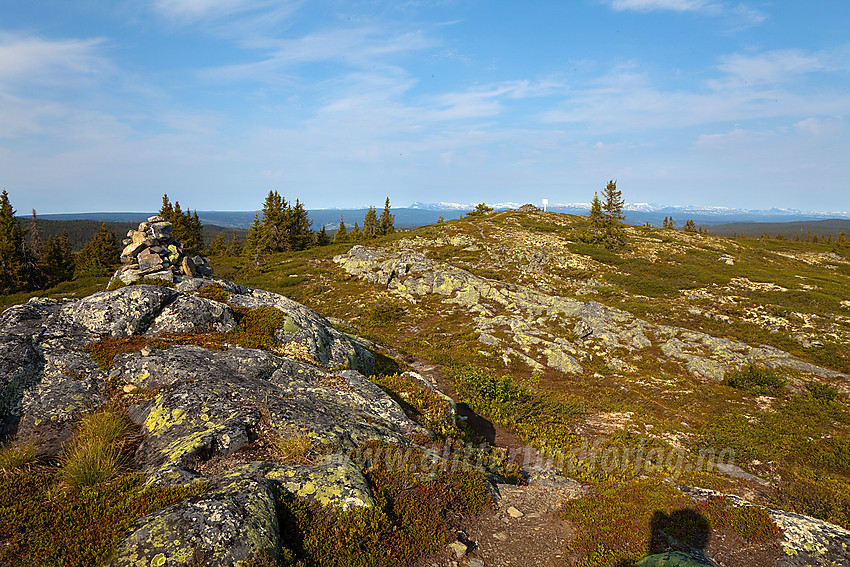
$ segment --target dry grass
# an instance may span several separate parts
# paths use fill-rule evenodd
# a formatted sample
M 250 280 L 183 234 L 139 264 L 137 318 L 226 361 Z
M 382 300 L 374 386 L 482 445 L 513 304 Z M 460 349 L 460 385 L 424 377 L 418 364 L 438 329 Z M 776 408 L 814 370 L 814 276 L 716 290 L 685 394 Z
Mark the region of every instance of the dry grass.
M 8 444 L 0 449 L 0 471 L 7 473 L 22 469 L 36 460 L 36 444 L 32 441 L 27 442 L 13 442 Z
M 133 436 L 133 427 L 123 408 L 117 405 L 109 404 L 89 413 L 82 418 L 78 431 L 71 445 L 62 457 L 58 479 L 69 486 L 90 486 L 113 480 L 123 472 L 127 465 L 126 449 Z

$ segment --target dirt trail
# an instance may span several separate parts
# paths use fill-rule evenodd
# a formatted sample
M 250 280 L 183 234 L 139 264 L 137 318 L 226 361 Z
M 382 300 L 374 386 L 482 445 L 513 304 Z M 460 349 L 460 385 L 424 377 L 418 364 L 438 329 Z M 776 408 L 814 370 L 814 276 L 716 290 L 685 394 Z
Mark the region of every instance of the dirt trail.
M 564 550 L 574 532 L 572 524 L 560 519 L 559 510 L 563 501 L 581 495 L 584 489 L 578 483 L 558 477 L 540 465 L 545 461 L 539 453 L 499 425 L 476 413 L 465 404 L 457 403 L 458 414 L 465 420 L 472 430 L 495 447 L 506 449 L 510 458 L 522 466 L 529 479 L 528 485 L 520 486 L 498 484 L 494 508 L 465 523 L 462 528 L 463 534 L 458 538 L 471 543 L 469 552 L 459 559 L 452 550 L 443 550 L 415 562 L 413 567 L 433 567 L 468 566 L 472 567 L 533 566 L 556 566 L 572 564 L 576 559 Z M 415 371 L 430 381 L 441 391 L 457 402 L 458 398 L 451 383 L 444 378 L 441 367 L 421 358 L 408 358 L 407 362 Z

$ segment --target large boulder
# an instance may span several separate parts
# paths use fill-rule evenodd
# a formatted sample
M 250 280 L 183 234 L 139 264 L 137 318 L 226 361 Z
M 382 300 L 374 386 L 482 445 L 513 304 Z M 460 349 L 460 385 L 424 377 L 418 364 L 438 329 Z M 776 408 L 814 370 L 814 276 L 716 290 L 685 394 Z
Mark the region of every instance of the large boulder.
M 140 565 L 160 567 L 176 567 L 186 565 L 212 565 L 226 567 L 242 565 L 259 558 L 264 551 L 272 559 L 277 558 L 280 532 L 276 512 L 275 498 L 270 481 L 254 478 L 238 478 L 215 490 L 181 501 L 140 519 L 120 543 L 109 565 L 113 567 L 136 567 Z

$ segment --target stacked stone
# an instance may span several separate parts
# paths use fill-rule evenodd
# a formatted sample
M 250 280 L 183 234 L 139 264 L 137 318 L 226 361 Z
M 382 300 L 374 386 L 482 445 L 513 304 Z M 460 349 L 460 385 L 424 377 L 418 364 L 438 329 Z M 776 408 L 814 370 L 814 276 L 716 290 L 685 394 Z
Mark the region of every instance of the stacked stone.
M 212 275 L 213 271 L 206 259 L 198 255 L 192 256 L 171 236 L 172 224 L 166 221 L 160 216 L 156 215 L 139 224 L 138 230 L 130 230 L 123 242 L 125 246 L 121 255 L 121 260 L 124 265 L 113 275 L 124 283 L 129 284 L 143 277 L 154 278 L 176 283 L 182 281 L 182 277 L 200 277 Z

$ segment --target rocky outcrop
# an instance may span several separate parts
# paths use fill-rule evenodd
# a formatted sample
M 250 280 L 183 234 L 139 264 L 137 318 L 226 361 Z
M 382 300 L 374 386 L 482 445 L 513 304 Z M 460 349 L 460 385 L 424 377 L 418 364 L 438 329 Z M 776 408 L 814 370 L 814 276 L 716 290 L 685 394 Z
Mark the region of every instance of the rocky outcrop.
M 759 364 L 771 368 L 783 368 L 827 378 L 845 377 L 841 373 L 802 361 L 781 350 L 766 346 L 755 347 L 742 342 L 676 327 L 653 324 L 622 310 L 589 301 L 548 294 L 526 287 L 483 278 L 461 268 L 431 260 L 425 254 L 407 249 L 382 249 L 354 246 L 349 252 L 333 258 L 347 273 L 380 285 L 411 302 L 428 295 L 438 295 L 444 303 L 459 305 L 472 315 L 482 343 L 497 346 L 505 357 L 515 356 L 535 368 L 546 366 L 567 373 L 581 373 L 593 364 L 594 357 L 603 357 L 608 367 L 615 372 L 627 374 L 637 370 L 628 360 L 645 358 L 657 366 L 659 350 L 669 361 L 682 367 L 693 375 L 714 380 L 722 380 L 726 373 L 748 364 Z M 499 335 L 508 337 L 507 341 L 498 340 Z
M 411 421 L 392 398 L 366 378 L 374 370 L 374 356 L 358 342 L 335 329 L 324 317 L 285 297 L 212 278 L 183 278 L 177 288 L 148 285 L 131 285 L 73 301 L 35 299 L 0 313 L 0 420 L 5 434 L 38 441 L 41 454 L 56 456 L 64 450 L 80 416 L 120 395 L 132 400 L 129 412 L 142 438 L 133 460 L 133 469 L 148 475 L 151 486 L 185 485 L 202 478 L 214 488 L 140 519 L 121 543 L 110 565 L 237 565 L 265 553 L 274 558 L 280 545 L 274 495 L 281 491 L 345 508 L 375 504 L 360 468 L 343 453 L 371 441 L 403 445 L 434 435 Z M 267 351 L 228 344 L 228 335 L 243 314 L 258 308 L 275 308 L 285 315 L 274 346 Z M 142 346 L 115 355 L 106 371 L 85 350 L 93 342 L 138 337 Z M 303 464 L 283 463 L 279 447 L 297 438 L 307 439 L 311 459 Z M 215 301 L 196 294 L 207 285 L 218 285 L 230 293 L 225 301 Z M 194 338 L 216 336 L 216 344 Z

